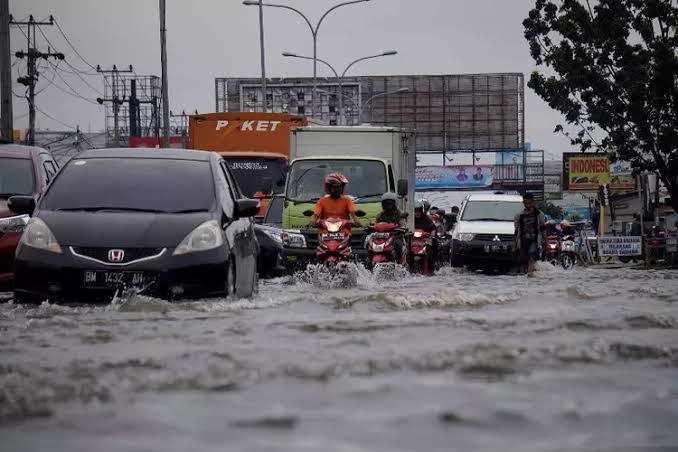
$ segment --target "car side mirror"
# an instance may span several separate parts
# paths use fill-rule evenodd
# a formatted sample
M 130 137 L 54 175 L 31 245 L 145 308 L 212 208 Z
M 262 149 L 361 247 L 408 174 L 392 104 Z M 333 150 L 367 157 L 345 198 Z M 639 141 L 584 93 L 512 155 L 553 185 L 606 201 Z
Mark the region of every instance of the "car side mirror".
M 311 210 L 307 210 L 302 213 L 302 214 L 307 217 L 311 217 L 313 215 L 313 211 Z
M 404 219 L 408 219 L 409 217 L 409 213 L 407 212 L 405 212 L 401 214 L 401 218 Z
M 11 211 L 20 215 L 32 215 L 36 207 L 35 199 L 31 196 L 13 196 L 8 199 L 7 206 Z
M 361 210 L 357 210 L 355 213 L 356 216 L 358 217 L 362 217 L 366 216 L 366 214 L 365 212 Z
M 260 209 L 260 204 L 258 200 L 245 198 L 236 200 L 235 207 L 235 218 L 244 218 L 251 217 L 257 215 Z
M 397 183 L 397 194 L 402 197 L 407 196 L 409 190 L 408 181 L 405 179 L 399 179 Z

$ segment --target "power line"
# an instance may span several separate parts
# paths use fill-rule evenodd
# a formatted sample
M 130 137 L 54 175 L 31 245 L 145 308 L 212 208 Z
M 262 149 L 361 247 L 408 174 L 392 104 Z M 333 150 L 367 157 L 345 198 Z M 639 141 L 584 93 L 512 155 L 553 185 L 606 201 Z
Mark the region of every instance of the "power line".
M 41 113 L 48 118 L 54 121 L 63 126 L 73 130 L 75 131 L 79 130 L 77 128 L 63 122 L 55 118 L 42 110 L 36 106 L 35 109 Z
M 71 65 L 68 61 L 64 62 L 76 72 L 75 76 L 76 75 L 91 89 L 100 95 L 104 94 L 96 88 L 95 88 L 91 85 L 78 73 L 76 68 Z M 48 38 L 39 25 L 38 29 L 45 40 L 55 51 L 58 50 Z
M 72 93 L 67 92 L 63 89 L 60 89 L 67 94 L 85 101 L 93 105 L 98 105 L 96 102 L 83 96 L 74 89 L 56 70 L 54 72 L 65 85 L 70 89 Z M 54 86 L 59 87 L 56 83 Z
M 96 71 L 96 67 L 89 63 L 77 50 L 73 45 L 66 35 L 63 31 L 58 22 L 58 21 L 54 20 L 54 22 L 57 27 L 57 28 L 63 37 L 71 48 L 75 53 L 85 64 L 91 68 L 91 69 Z

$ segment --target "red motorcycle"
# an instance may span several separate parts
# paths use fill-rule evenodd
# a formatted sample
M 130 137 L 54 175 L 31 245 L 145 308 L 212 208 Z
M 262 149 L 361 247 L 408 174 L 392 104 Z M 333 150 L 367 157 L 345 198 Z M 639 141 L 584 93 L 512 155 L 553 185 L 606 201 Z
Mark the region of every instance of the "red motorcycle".
M 379 264 L 394 262 L 400 265 L 406 265 L 406 253 L 402 251 L 400 262 L 395 262 L 395 238 L 403 233 L 403 231 L 398 224 L 390 223 L 377 223 L 367 228 L 370 233 L 366 240 L 366 247 L 368 255 L 373 267 Z
M 352 250 L 350 245 L 351 237 L 351 226 L 354 224 L 349 220 L 334 217 L 332 218 L 322 219 L 318 221 L 316 226 L 320 229 L 318 236 L 319 243 L 317 249 L 316 255 L 319 262 L 325 265 L 330 265 L 335 264 L 340 261 L 349 261 L 352 255 Z
M 412 236 L 410 247 L 411 266 L 412 273 L 418 273 L 430 276 L 432 268 L 431 262 L 432 244 L 431 234 L 423 230 L 416 229 Z
M 561 253 L 561 237 L 557 235 L 550 235 L 545 237 L 544 256 L 544 260 L 550 263 L 555 266 L 559 265 L 560 261 Z

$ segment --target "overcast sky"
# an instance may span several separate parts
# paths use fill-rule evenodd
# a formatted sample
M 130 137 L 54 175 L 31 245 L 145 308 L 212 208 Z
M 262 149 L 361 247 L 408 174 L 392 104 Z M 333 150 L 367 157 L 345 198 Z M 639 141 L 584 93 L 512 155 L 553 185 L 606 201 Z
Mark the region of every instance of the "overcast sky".
M 536 0 L 372 0 L 367 3 L 342 7 L 330 14 L 319 30 L 318 54 L 340 69 L 355 58 L 391 49 L 398 49 L 399 55 L 364 62 L 354 66 L 350 75 L 479 73 L 490 72 L 523 72 L 528 77 L 535 67 L 523 35 L 522 21 Z M 257 8 L 243 6 L 240 0 L 167 0 L 168 60 L 170 107 L 173 111 L 215 111 L 214 78 L 220 76 L 260 76 L 258 21 Z M 138 74 L 160 74 L 158 0 L 10 0 L 10 11 L 18 21 L 32 14 L 38 21 L 53 15 L 77 50 L 92 65 L 125 67 L 131 63 Z M 312 62 L 281 57 L 285 50 L 309 55 L 313 52 L 310 30 L 298 15 L 286 10 L 267 8 L 264 14 L 267 76 L 312 76 Z M 73 74 L 59 72 L 65 82 L 58 77 L 47 87 L 54 73 L 48 69 L 42 74 L 36 103 L 42 111 L 66 124 L 93 131 L 104 130 L 104 109 L 62 91 L 70 91 L 65 81 L 82 97 L 93 100 L 99 95 Z M 570 149 L 569 142 L 563 137 L 552 133 L 554 126 L 563 119 L 526 87 L 526 141 L 555 155 Z M 326 9 L 336 4 L 339 0 L 275 0 L 301 10 L 315 22 Z M 74 67 L 93 72 L 70 48 L 55 26 L 41 29 Z M 26 100 L 14 97 L 15 128 L 27 125 Z M 37 122 L 40 129 L 64 130 L 62 126 L 39 112 Z M 18 29 L 12 31 L 12 52 L 26 48 L 26 39 Z M 83 76 L 93 87 L 103 91 L 102 76 Z M 21 61 L 14 66 L 13 77 L 25 71 L 25 62 Z M 45 39 L 38 33 L 41 50 L 46 50 Z M 15 93 L 23 93 L 24 87 L 14 84 Z M 319 66 L 320 75 L 329 75 Z

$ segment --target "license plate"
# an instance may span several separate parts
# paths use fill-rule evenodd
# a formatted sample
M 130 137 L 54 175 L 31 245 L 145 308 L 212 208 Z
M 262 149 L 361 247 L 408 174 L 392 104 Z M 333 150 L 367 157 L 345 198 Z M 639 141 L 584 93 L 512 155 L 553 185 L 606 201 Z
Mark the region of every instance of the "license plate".
M 345 238 L 346 234 L 344 233 L 325 233 L 320 237 L 324 240 L 341 240 Z
M 485 245 L 484 247 L 484 251 L 488 253 L 491 252 L 507 252 L 508 250 L 508 246 L 506 245 Z
M 140 287 L 144 285 L 145 281 L 145 276 L 143 272 L 117 271 L 85 271 L 83 281 L 85 287 Z

